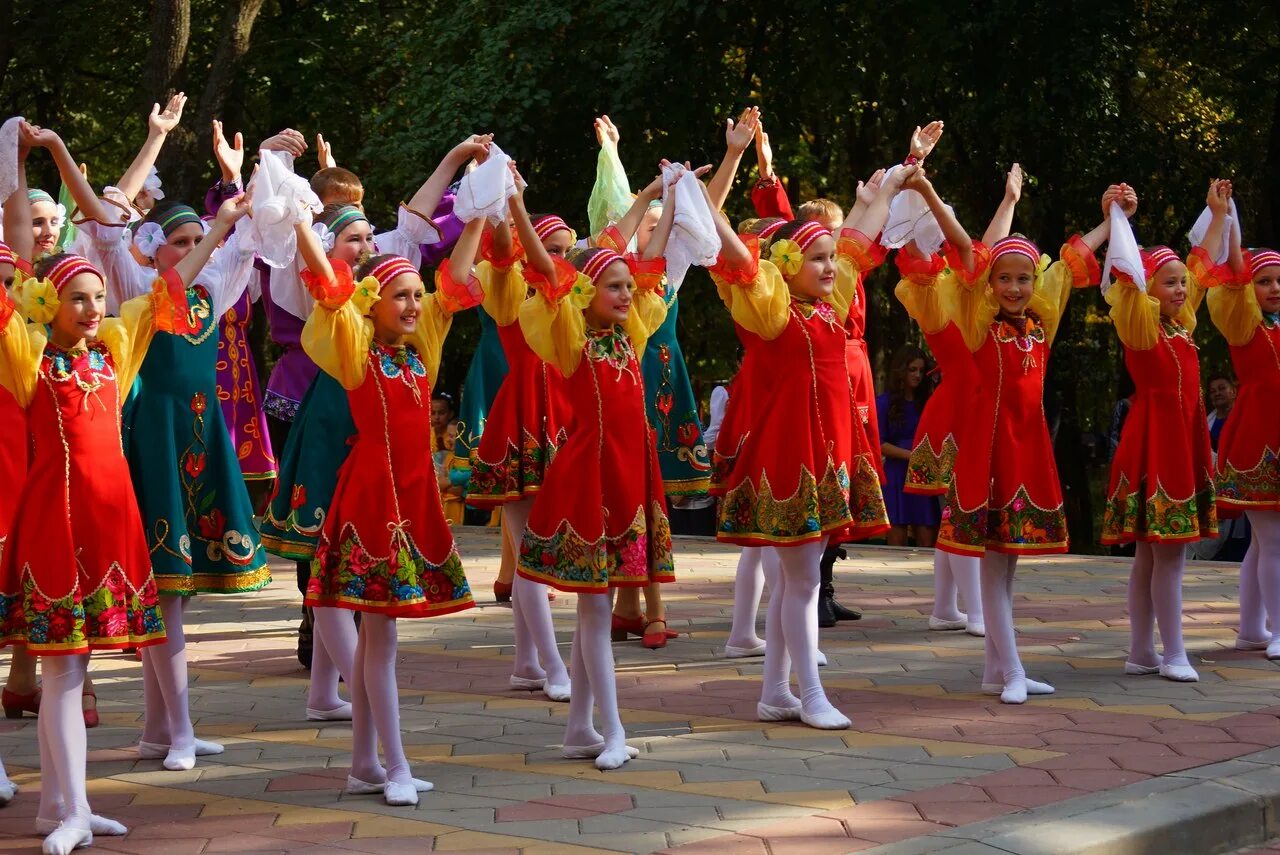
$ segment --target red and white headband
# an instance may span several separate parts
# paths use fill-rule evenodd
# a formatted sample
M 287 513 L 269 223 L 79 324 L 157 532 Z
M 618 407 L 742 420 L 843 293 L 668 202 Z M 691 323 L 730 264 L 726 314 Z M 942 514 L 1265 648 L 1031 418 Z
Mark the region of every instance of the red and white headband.
M 535 232 L 540 241 L 544 241 L 552 234 L 556 231 L 562 229 L 568 231 L 573 235 L 573 231 L 563 219 L 557 215 L 551 214 L 537 218 L 532 224 Z
M 600 249 L 587 260 L 582 269 L 582 273 L 590 279 L 594 286 L 602 274 L 612 263 L 620 261 L 626 263 L 627 259 L 620 254 L 610 249 Z
M 1260 270 L 1269 266 L 1280 266 L 1280 252 L 1269 249 L 1246 250 L 1245 256 L 1251 279 L 1257 276 Z
M 398 256 L 392 256 L 381 262 L 371 269 L 367 275 L 377 279 L 380 288 L 384 287 L 400 275 L 407 274 L 418 275 L 418 270 L 405 258 Z
M 1145 274 L 1149 280 L 1164 264 L 1181 260 L 1175 251 L 1166 246 L 1157 246 L 1140 250 Z
M 990 260 L 990 264 L 994 264 L 996 260 L 1005 255 L 1014 254 L 1023 256 L 1031 260 L 1033 265 L 1039 265 L 1041 258 L 1040 250 L 1033 242 L 1023 237 L 1011 236 L 999 240 L 992 246 Z
M 790 237 L 799 247 L 802 252 L 806 251 L 814 242 L 822 237 L 832 235 L 832 231 L 822 224 L 815 221 L 808 221 L 799 227 Z
M 91 273 L 100 280 L 106 282 L 103 274 L 91 263 L 82 256 L 67 254 L 57 261 L 45 276 L 53 285 L 56 291 L 60 293 L 63 287 L 75 276 L 81 273 Z

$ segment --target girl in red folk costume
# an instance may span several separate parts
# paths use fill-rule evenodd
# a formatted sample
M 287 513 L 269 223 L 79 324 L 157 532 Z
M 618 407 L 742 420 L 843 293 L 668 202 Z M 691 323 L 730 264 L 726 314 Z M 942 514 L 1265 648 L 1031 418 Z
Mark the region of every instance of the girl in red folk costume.
M 146 541 L 121 444 L 121 407 L 156 331 L 190 332 L 186 289 L 204 265 L 217 242 L 249 209 L 243 197 L 228 202 L 219 212 L 206 249 L 199 248 L 156 280 L 151 293 L 121 303 L 119 319 L 105 318 L 106 289 L 102 273 L 81 256 L 61 254 L 46 257 L 15 288 L 17 302 L 30 324 L 23 326 L 8 295 L 0 296 L 0 382 L 27 411 L 33 454 L 0 575 L 0 608 L 3 612 L 3 644 L 19 643 L 45 659 L 39 730 L 43 782 L 36 830 L 46 834 L 44 853 L 66 853 L 91 843 L 93 834 L 124 834 L 124 826 L 91 814 L 85 788 L 86 740 L 80 698 L 90 650 L 153 646 L 164 641 L 165 633 Z
M 660 293 L 665 266 L 662 257 L 675 215 L 675 204 L 666 206 L 642 259 L 624 257 L 613 249 L 600 247 L 572 253 L 575 278 L 557 269 L 554 279 L 533 278 L 536 295 L 520 307 L 520 325 L 533 352 L 560 371 L 575 419 L 572 432 L 557 452 L 530 513 L 522 541 L 518 573 L 525 578 L 579 594 L 572 660 L 572 691 L 563 752 L 567 758 L 594 758 L 597 769 L 618 768 L 639 752 L 625 744 L 625 734 L 618 712 L 612 650 L 610 589 L 674 581 L 670 531 L 654 438 L 647 422 L 639 359 L 649 335 L 662 324 L 667 307 Z M 594 728 L 591 714 L 599 703 L 604 734 Z
M 1083 237 L 1074 237 L 1063 247 L 1060 261 L 1051 265 L 1032 242 L 1022 237 L 1007 237 L 988 248 L 970 238 L 921 173 L 903 185 L 922 194 L 946 236 L 946 265 L 935 260 L 936 279 L 909 277 L 913 288 L 939 291 L 936 295 L 923 294 L 912 314 L 926 328 L 937 332 L 951 322 L 958 328 L 982 378 L 981 396 L 972 404 L 972 424 L 965 422 L 965 453 L 957 457 L 938 541 L 939 548 L 959 554 L 982 556 L 981 592 L 986 635 L 986 657 L 982 690 L 999 694 L 1004 703 L 1023 704 L 1028 694 L 1049 694 L 1052 686 L 1027 679 L 1017 652 L 1013 623 L 1012 584 L 1018 556 L 1067 551 L 1065 517 L 1042 400 L 1049 350 L 1071 290 L 1097 282 L 1099 270 L 1094 254 L 1109 233 L 1109 203 L 1121 194 L 1118 186 L 1109 187 L 1103 198 L 1104 221 Z
M 414 805 L 432 784 L 412 778 L 400 735 L 396 673 L 396 618 L 449 614 L 474 605 L 448 523 L 444 518 L 432 460 L 423 450 L 422 438 L 429 435 L 431 390 L 453 313 L 478 304 L 480 296 L 468 270 L 479 244 L 482 222 L 474 222 L 464 231 L 449 264 L 437 274 L 437 291 L 426 295 L 418 271 L 403 256 L 375 255 L 357 267 L 358 283 L 344 261 L 326 258 L 318 237 L 305 222 L 295 226 L 299 249 L 309 269 L 302 275 L 317 304 L 301 334 L 303 347 L 316 364 L 346 389 L 357 436 L 343 465 L 316 553 L 306 597 L 307 606 L 344 608 L 363 612 L 352 677 L 353 758 L 347 793 L 382 793 L 388 805 Z M 382 742 L 386 767 L 378 763 L 377 743 Z M 461 276 L 451 272 L 461 259 Z
M 918 323 L 941 373 L 941 380 L 923 410 L 908 464 L 904 492 L 945 497 L 951 484 L 960 438 L 968 422 L 971 403 L 983 382 L 958 326 L 938 315 L 935 292 L 931 287 L 946 265 L 936 253 L 942 238 L 935 219 L 930 214 L 926 228 L 914 227 L 896 261 L 904 280 L 895 291 L 899 300 Z M 931 631 L 963 630 L 981 638 L 985 633 L 980 587 L 981 560 L 978 556 L 957 554 L 934 548 L 934 604 L 928 623 Z M 1022 171 L 1016 162 L 1006 177 L 1005 194 L 982 239 L 987 247 L 1008 236 L 1021 191 Z M 959 612 L 957 595 L 962 595 L 966 611 Z M 927 310 L 917 305 L 921 299 L 931 302 Z M 915 283 L 924 289 L 911 288 Z
M 1280 661 L 1280 424 L 1275 417 L 1275 402 L 1280 396 L 1280 251 L 1256 248 L 1241 255 L 1237 233 L 1231 230 L 1231 262 L 1240 271 L 1237 281 L 1213 282 L 1207 297 L 1211 319 L 1229 344 L 1233 366 L 1239 380 L 1239 393 L 1219 442 L 1216 479 L 1218 509 L 1225 518 L 1246 514 L 1253 530 L 1253 540 L 1241 566 L 1240 595 L 1241 624 L 1236 649 L 1264 651 L 1268 659 Z
M 717 217 L 724 250 L 712 276 L 743 340 L 745 355 L 717 442 L 712 492 L 721 496 L 717 536 L 722 540 L 746 546 L 769 546 L 763 560 L 779 564 L 768 612 L 763 686 L 758 710 L 761 720 L 799 720 L 824 730 L 847 728 L 852 722 L 829 702 L 818 677 L 817 640 L 819 561 L 830 538 L 861 539 L 888 530 L 876 461 L 878 453 L 867 440 L 852 394 L 846 362 L 844 322 L 856 292 L 859 272 L 874 264 L 867 235 L 879 233 L 903 178 L 916 170 L 913 166 L 884 181 L 873 203 L 857 218 L 846 219 L 838 241 L 823 224 L 793 220 L 774 232 L 767 259 L 761 259 L 758 240 L 749 237 L 747 244 Z M 794 663 L 802 693 L 798 699 L 790 690 L 790 671 Z M 793 378 L 778 384 L 779 375 Z
M 1215 268 L 1204 247 L 1220 245 L 1230 196 L 1229 183 L 1214 181 L 1208 190 L 1213 219 L 1202 244 L 1193 250 L 1185 265 L 1173 250 L 1161 245 L 1139 252 L 1127 219 L 1137 207 L 1137 197 L 1127 185 L 1112 211 L 1112 234 L 1107 267 L 1116 279 L 1105 292 L 1112 321 L 1124 346 L 1125 364 L 1137 387 L 1112 465 L 1101 543 L 1137 543 L 1128 596 L 1131 631 L 1131 652 L 1123 670 L 1130 675 L 1156 674 L 1184 683 L 1199 680 L 1187 658 L 1182 637 L 1182 580 L 1186 543 L 1216 536 L 1217 527 L 1209 434 L 1200 388 L 1199 353 L 1192 336 L 1205 287 L 1234 279 L 1228 267 Z M 1158 658 L 1152 638 L 1158 623 L 1164 656 Z

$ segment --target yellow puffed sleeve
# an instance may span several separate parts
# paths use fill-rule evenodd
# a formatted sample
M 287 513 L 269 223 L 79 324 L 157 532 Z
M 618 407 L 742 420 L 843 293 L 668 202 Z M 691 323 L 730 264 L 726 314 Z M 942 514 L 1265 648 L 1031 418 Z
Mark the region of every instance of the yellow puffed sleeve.
M 944 328 L 950 321 L 954 306 L 949 308 L 944 304 L 943 297 L 944 292 L 938 287 L 940 278 L 945 270 L 945 263 L 939 255 L 923 258 L 899 250 L 895 259 L 902 278 L 895 290 L 896 297 L 925 334 L 933 334 Z
M 413 344 L 423 361 L 430 381 L 433 387 L 437 379 L 444 343 L 452 322 L 453 311 L 442 291 L 438 290 L 424 297 L 415 330 L 408 338 L 409 343 Z
M 1106 292 L 1105 299 L 1111 308 L 1109 313 L 1118 336 L 1125 346 L 1134 350 L 1149 350 L 1158 343 L 1160 332 L 1160 305 L 1157 299 L 1146 294 L 1127 277 L 1119 277 Z
M 836 241 L 836 278 L 832 294 L 825 299 L 835 310 L 838 319 L 842 325 L 847 318 L 851 307 L 856 298 L 859 278 L 882 264 L 888 253 L 880 244 L 855 229 L 843 229 Z
M 1213 287 L 1208 290 L 1207 301 L 1211 320 L 1227 341 L 1229 345 L 1239 347 L 1246 345 L 1252 340 L 1263 321 L 1263 317 L 1252 282 L 1246 281 L 1241 283 L 1224 283 L 1219 287 Z
M 356 390 L 363 382 L 367 366 L 368 353 L 373 337 L 372 321 L 362 315 L 354 303 L 347 299 L 334 309 L 320 302 L 316 303 L 303 328 L 301 342 L 304 352 L 324 371 L 335 379 L 347 390 Z
M 42 325 L 25 323 L 5 289 L 0 285 L 0 385 L 11 393 L 21 407 L 26 408 L 33 398 L 37 387 L 39 367 L 47 340 Z
M 1045 330 L 1047 343 L 1051 345 L 1073 290 L 1098 283 L 1101 271 L 1094 252 L 1083 241 L 1079 235 L 1074 235 L 1061 247 L 1059 260 L 1044 269 L 1037 282 L 1032 301 L 1028 308 L 1037 313 Z M 1042 256 L 1042 269 L 1047 257 Z
M 1186 260 L 1187 270 L 1187 297 L 1177 319 L 1190 331 L 1194 332 L 1196 324 L 1196 314 L 1206 297 L 1206 292 L 1227 290 L 1227 287 L 1236 285 L 1236 276 L 1227 264 L 1216 265 L 1203 248 L 1195 246 Z M 1246 289 L 1258 313 L 1257 322 L 1261 322 L 1260 309 L 1256 308 L 1256 299 L 1252 287 Z M 1249 327 L 1250 338 L 1256 323 Z M 1219 322 L 1213 317 L 1211 308 L 1211 316 L 1216 326 Z M 1228 334 L 1223 330 L 1224 337 Z
M 945 316 L 956 324 L 971 352 L 976 352 L 988 338 L 990 325 L 1000 310 L 990 293 L 988 278 L 990 262 L 990 251 L 979 241 L 972 241 L 973 272 L 966 268 L 957 250 L 948 243 L 943 246 L 947 269 L 941 274 L 936 286 Z
M 498 326 L 504 327 L 516 322 L 521 304 L 525 301 L 528 293 L 528 285 L 524 277 L 522 264 L 517 260 L 504 269 L 484 260 L 477 265 L 475 275 L 484 291 L 482 307 L 493 319 Z
M 144 295 L 122 302 L 119 308 L 119 318 L 106 318 L 100 323 L 99 337 L 110 351 L 115 365 L 120 394 L 119 399 L 122 406 L 137 375 L 156 332 L 155 316 L 153 295 Z
M 646 351 L 647 341 L 664 321 L 668 312 L 668 304 L 662 295 L 654 290 L 638 289 L 634 295 L 632 305 L 624 329 L 631 340 L 638 361 L 642 361 Z
M 563 298 L 551 298 L 539 288 L 534 295 L 523 302 L 519 309 L 519 322 L 526 341 L 539 358 L 559 369 L 564 377 L 570 377 L 579 367 L 586 338 L 586 325 L 582 310 L 573 305 L 571 301 Z
M 746 267 L 734 267 L 722 259 L 709 270 L 720 297 L 728 309 L 735 323 L 766 340 L 773 340 L 782 334 L 788 322 L 791 297 L 789 289 L 777 267 L 769 261 L 759 259 L 759 241 L 754 235 L 745 235 L 741 238 L 752 255 L 752 262 Z

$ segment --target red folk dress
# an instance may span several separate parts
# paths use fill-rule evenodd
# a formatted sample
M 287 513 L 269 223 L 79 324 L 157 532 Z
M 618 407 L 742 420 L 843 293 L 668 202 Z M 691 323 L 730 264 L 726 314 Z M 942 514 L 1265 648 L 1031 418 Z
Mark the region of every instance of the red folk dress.
M 541 280 L 516 260 L 488 257 L 477 266 L 476 274 L 486 294 L 481 308 L 494 319 L 509 369 L 491 406 L 478 447 L 470 453 L 471 476 L 466 503 L 485 508 L 533 497 L 541 489 L 550 463 L 567 436 L 565 427 L 571 415 L 563 377 L 556 367 L 542 360 L 530 347 L 517 321 L 530 286 L 526 278 Z M 565 262 L 569 286 L 576 280 L 577 272 Z
M 344 264 L 336 263 L 339 285 L 317 284 L 313 276 L 303 275 L 317 303 L 302 332 L 304 351 L 346 390 L 356 433 L 349 455 L 339 469 L 338 480 L 317 549 L 305 598 L 307 606 L 337 607 L 398 617 L 428 617 L 460 611 L 475 606 L 449 526 L 444 516 L 433 461 L 429 452 L 431 388 L 437 374 L 441 350 L 454 313 L 479 301 L 466 299 L 466 290 L 441 277 L 436 291 L 424 297 L 415 332 L 401 345 L 387 345 L 374 340 L 372 323 L 364 315 L 372 301 L 370 290 L 363 282 L 353 288 Z
M 1048 256 L 1042 256 L 1023 327 L 1002 317 L 989 289 L 990 252 L 978 242 L 974 243 L 975 271 L 970 274 L 948 249 L 950 268 L 938 281 L 944 313 L 961 330 L 982 381 L 982 394 L 972 402 L 974 424 L 965 428 L 964 453 L 957 456 L 952 487 L 948 492 L 937 546 L 955 554 L 982 555 L 987 549 L 1017 555 L 1067 552 L 1067 531 L 1063 501 L 1043 405 L 1044 381 L 1051 345 L 1072 290 L 1096 283 L 1101 272 L 1092 251 L 1076 236 L 1061 248 L 1060 260 L 1050 266 Z
M 834 293 L 824 301 L 808 302 L 794 298 L 776 265 L 758 258 L 758 240 L 749 235 L 743 238 L 754 255 L 751 268 L 738 270 L 721 264 L 711 271 L 720 296 L 730 311 L 746 351 L 716 444 L 711 494 L 720 496 L 717 539 L 745 546 L 785 546 L 826 539 L 861 540 L 889 529 L 877 467 L 880 451 L 869 444 L 852 392 L 846 353 L 845 321 L 858 292 L 859 273 L 873 266 L 869 240 L 854 230 L 846 230 L 837 241 L 837 269 Z
M 945 263 L 939 255 L 924 260 L 899 251 L 895 259 L 903 278 L 895 292 L 899 300 L 921 327 L 926 342 L 940 370 L 942 379 L 929 398 L 919 422 L 907 468 L 905 492 L 926 495 L 945 495 L 951 484 L 960 442 L 966 428 L 977 423 L 971 416 L 975 402 L 982 394 L 981 377 L 959 327 L 943 315 L 935 282 L 945 269 Z
M 887 255 L 886 250 L 876 240 L 863 247 L 862 257 L 868 266 L 859 271 L 845 323 L 846 343 L 846 364 L 854 402 L 870 447 L 878 452 L 881 446 L 876 408 L 876 393 L 873 374 L 867 351 L 865 336 L 867 307 L 864 283 L 867 274 L 883 263 Z M 875 453 L 874 462 L 882 484 L 885 479 L 882 454 Z
M 1216 476 L 1217 506 L 1222 517 L 1236 517 L 1246 511 L 1280 512 L 1280 420 L 1275 413 L 1280 399 L 1280 316 L 1264 314 L 1258 304 L 1252 283 L 1247 277 L 1237 283 L 1225 278 L 1209 289 L 1207 300 L 1212 321 L 1227 340 L 1234 370 L 1239 384 L 1237 398 L 1219 440 Z
M 675 582 L 671 535 L 654 435 L 647 422 L 640 361 L 648 336 L 661 325 L 666 313 L 659 262 L 644 262 L 658 272 L 635 273 L 637 289 L 626 325 L 604 329 L 588 328 L 581 310 L 589 298 L 577 292 L 592 288 L 586 276 L 578 276 L 572 290 L 536 282 L 536 295 L 520 307 L 520 326 L 533 352 L 562 373 L 573 420 L 567 439 L 558 449 L 532 507 L 520 551 L 518 571 L 522 576 L 568 592 L 603 593 L 614 587 L 642 587 L 652 582 Z
M 79 655 L 93 650 L 148 646 L 163 642 L 165 633 L 143 525 L 122 448 L 121 408 L 157 328 L 174 330 L 173 293 L 157 280 L 155 291 L 120 304 L 120 317 L 102 320 L 98 338 L 73 351 L 49 342 L 43 325 L 23 325 L 9 297 L 0 290 L 0 384 L 26 412 L 33 454 L 0 569 L 0 645 L 25 644 L 34 655 Z
M 1111 467 L 1101 540 L 1104 545 L 1132 542 L 1192 542 L 1218 535 L 1210 442 L 1200 385 L 1199 352 L 1192 338 L 1205 287 L 1215 283 L 1224 271 L 1214 272 L 1206 254 L 1197 248 L 1188 260 L 1188 297 L 1176 318 L 1162 318 L 1159 303 L 1126 277 L 1117 279 L 1106 295 L 1114 325 L 1124 347 L 1125 363 L 1137 389 Z
M 6 486 L 0 493 L 0 562 L 2 562 L 11 523 L 17 511 L 23 483 L 26 477 L 30 444 L 28 434 L 26 411 L 6 389 L 0 389 L 0 436 L 6 438 L 0 444 L 0 482 Z

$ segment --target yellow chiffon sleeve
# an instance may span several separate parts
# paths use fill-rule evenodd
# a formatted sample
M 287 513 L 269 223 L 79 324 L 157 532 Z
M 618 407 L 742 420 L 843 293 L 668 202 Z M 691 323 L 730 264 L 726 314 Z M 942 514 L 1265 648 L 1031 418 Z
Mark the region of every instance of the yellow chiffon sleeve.
M 664 321 L 668 312 L 668 304 L 662 295 L 654 290 L 639 289 L 634 295 L 632 305 L 624 329 L 631 340 L 638 361 L 642 361 L 646 351 L 647 341 Z
M 1211 320 L 1230 345 L 1238 347 L 1246 345 L 1252 340 L 1264 319 L 1251 282 L 1246 281 L 1239 283 L 1233 282 L 1210 288 L 1206 297 Z
M 430 381 L 433 387 L 437 379 L 444 343 L 451 325 L 455 308 L 441 290 L 425 295 L 423 300 L 417 324 L 413 333 L 406 338 L 415 347 L 423 361 Z
M 534 295 L 523 302 L 519 309 L 519 322 L 526 341 L 539 358 L 555 367 L 567 378 L 579 368 L 586 339 L 586 325 L 582 310 L 573 305 L 571 300 L 550 298 L 539 288 Z
M 1038 314 L 1045 330 L 1047 343 L 1051 345 L 1073 290 L 1098 283 L 1101 271 L 1094 253 L 1078 235 L 1073 235 L 1061 248 L 1059 261 L 1049 265 L 1040 276 L 1030 308 Z
M 789 320 L 790 291 L 778 268 L 769 261 L 759 259 L 759 244 L 755 236 L 747 235 L 741 238 L 752 255 L 752 263 L 745 267 L 734 267 L 722 260 L 709 270 L 718 293 L 735 323 L 766 340 L 773 340 L 782 334 Z
M 1196 324 L 1196 314 L 1207 293 L 1214 293 L 1229 290 L 1237 284 L 1237 277 L 1228 265 L 1214 263 L 1205 250 L 1200 247 L 1194 247 L 1187 259 L 1187 297 L 1177 319 L 1190 331 L 1194 331 Z M 1246 343 L 1262 319 L 1252 287 L 1241 289 L 1248 292 L 1248 298 L 1258 315 L 1251 322 L 1247 318 L 1247 311 L 1236 323 L 1248 323 L 1247 331 L 1241 326 L 1232 331 L 1238 334 L 1245 334 Z M 1227 330 L 1223 329 L 1214 315 L 1211 304 L 1211 318 L 1227 338 L 1229 343 L 1234 344 Z
M 1135 350 L 1149 350 L 1158 343 L 1160 331 L 1160 306 L 1159 301 L 1143 292 L 1127 277 L 1117 278 L 1104 297 L 1110 308 L 1109 314 L 1119 338 L 1126 347 Z
M 843 229 L 837 239 L 836 270 L 835 284 L 832 293 L 825 300 L 835 309 L 838 320 L 843 324 L 847 318 L 851 307 L 856 298 L 859 278 L 882 264 L 887 254 L 885 249 L 856 229 Z
M 348 391 L 356 389 L 363 383 L 367 366 L 367 354 L 373 338 L 373 323 L 361 314 L 355 304 L 348 299 L 333 308 L 320 301 L 316 303 L 303 328 L 301 342 L 304 352 L 324 371 L 335 379 Z
M 934 255 L 929 258 L 922 258 L 900 251 L 895 258 L 902 278 L 895 289 L 895 296 L 925 334 L 933 334 L 944 328 L 951 320 L 950 316 L 955 307 L 948 309 L 943 300 L 944 291 L 937 286 L 945 270 L 945 264 L 940 256 Z
M 37 387 L 39 367 L 47 340 L 42 325 L 26 324 L 14 305 L 6 290 L 0 285 L 0 384 L 13 395 L 21 407 L 26 408 L 33 398 Z
M 505 268 L 500 267 L 487 260 L 483 260 L 476 266 L 475 275 L 484 291 L 483 308 L 493 319 L 498 326 L 508 326 L 517 321 L 521 304 L 525 301 L 529 287 L 523 275 L 523 266 L 519 261 L 515 261 Z
M 137 376 L 157 332 L 182 333 L 191 331 L 190 307 L 185 284 L 175 270 L 170 269 L 153 280 L 151 293 L 129 299 L 120 304 L 118 318 L 106 318 L 100 323 L 99 338 L 111 353 L 115 367 L 122 406 Z

